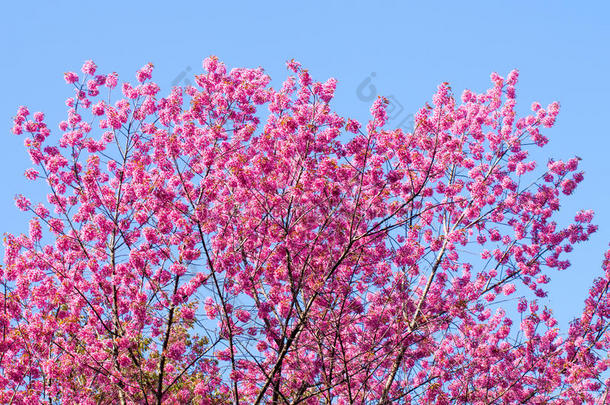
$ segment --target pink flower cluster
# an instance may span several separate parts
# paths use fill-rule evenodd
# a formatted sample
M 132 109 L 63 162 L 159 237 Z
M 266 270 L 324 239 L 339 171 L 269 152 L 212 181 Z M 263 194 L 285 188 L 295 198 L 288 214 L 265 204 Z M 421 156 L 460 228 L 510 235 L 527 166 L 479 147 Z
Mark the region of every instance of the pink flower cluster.
M 578 211 L 572 223 L 561 227 L 556 218 L 563 195 L 572 194 L 583 178 L 576 158 L 539 165 L 529 153 L 549 140 L 540 132 L 554 124 L 560 106 L 533 104 L 531 114 L 519 118 L 516 108 L 517 70 L 504 78 L 494 72 L 490 89 L 480 94 L 468 90 L 457 100 L 446 82 L 420 111 L 412 133 L 387 127 L 387 100 L 380 97 L 371 106 L 371 119 L 365 125 L 337 114 L 331 107 L 337 80 L 318 82 L 296 61 L 286 63 L 291 75 L 277 91 L 269 86 L 270 78 L 262 69 L 228 69 L 217 57 L 209 57 L 191 87 L 176 88 L 164 97 L 152 79 L 152 63 L 136 72 L 136 83 L 120 82 L 117 73 L 100 74 L 94 62 L 86 61 L 79 74 L 69 71 L 64 78 L 76 93 L 66 101 L 67 115 L 53 138 L 42 114 L 19 107 L 11 132 L 22 136 L 34 166 L 24 175 L 45 184 L 49 192 L 43 205 L 18 195 L 16 206 L 32 215 L 28 234 L 5 236 L 5 264 L 1 268 L 3 303 L 0 319 L 0 403 L 274 403 L 435 403 L 606 403 L 608 392 L 610 301 L 610 252 L 579 317 L 566 332 L 559 331 L 550 309 L 539 306 L 553 271 L 569 268 L 568 253 L 596 230 L 591 211 Z

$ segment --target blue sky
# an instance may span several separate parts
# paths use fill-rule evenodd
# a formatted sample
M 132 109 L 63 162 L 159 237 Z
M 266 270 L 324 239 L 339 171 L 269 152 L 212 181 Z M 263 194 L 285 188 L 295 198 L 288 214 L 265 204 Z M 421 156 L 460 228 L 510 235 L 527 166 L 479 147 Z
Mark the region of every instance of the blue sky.
M 587 177 L 575 195 L 562 202 L 563 218 L 568 221 L 579 208 L 595 209 L 599 231 L 588 244 L 579 246 L 571 257 L 572 269 L 553 276 L 549 301 L 562 324 L 577 315 L 592 279 L 599 273 L 601 260 L 610 238 L 609 130 L 605 120 L 610 116 L 608 102 L 610 91 L 610 5 L 597 0 L 581 7 L 575 2 L 401 2 L 395 1 L 347 2 L 327 1 L 302 2 L 178 2 L 78 2 L 74 1 L 4 2 L 0 5 L 0 83 L 3 95 L 0 101 L 0 172 L 0 232 L 24 232 L 27 228 L 26 218 L 14 206 L 14 194 L 21 193 L 42 197 L 40 183 L 27 183 L 21 174 L 30 165 L 20 138 L 10 134 L 11 121 L 18 105 L 26 104 L 33 111 L 44 111 L 53 130 L 65 114 L 64 99 L 73 93 L 63 80 L 63 71 L 79 70 L 84 60 L 94 59 L 102 72 L 114 71 L 132 81 L 136 70 L 149 61 L 155 64 L 154 80 L 165 90 L 173 83 L 182 84 L 187 76 L 200 71 L 202 59 L 214 53 L 230 67 L 264 67 L 277 84 L 287 75 L 284 62 L 295 57 L 320 81 L 334 76 L 339 82 L 334 107 L 342 114 L 361 119 L 367 118 L 369 92 L 386 96 L 395 102 L 394 118 L 389 125 L 396 125 L 430 99 L 438 84 L 448 80 L 458 96 L 465 87 L 480 92 L 489 86 L 489 74 L 494 70 L 503 75 L 515 67 L 521 71 L 517 100 L 525 111 L 534 100 L 545 105 L 558 99 L 563 107 L 555 128 L 546 131 L 552 142 L 539 154 L 543 164 L 550 156 L 566 159 L 578 154 Z

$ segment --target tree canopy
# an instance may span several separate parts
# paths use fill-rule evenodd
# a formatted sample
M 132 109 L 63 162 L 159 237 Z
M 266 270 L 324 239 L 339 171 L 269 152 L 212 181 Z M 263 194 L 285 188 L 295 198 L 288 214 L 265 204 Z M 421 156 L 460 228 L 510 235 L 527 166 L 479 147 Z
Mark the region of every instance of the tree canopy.
M 544 164 L 530 159 L 529 152 L 548 143 L 543 131 L 554 124 L 560 104 L 533 104 L 529 116 L 516 116 L 517 71 L 491 77 L 491 87 L 481 95 L 467 90 L 456 100 L 448 83 L 441 84 L 430 102 L 417 112 L 413 132 L 388 128 L 385 98 L 375 100 L 367 124 L 336 114 L 331 107 L 337 81 L 316 82 L 297 61 L 287 62 L 290 75 L 278 90 L 270 87 L 270 78 L 261 68 L 228 70 L 216 57 L 209 57 L 191 87 L 174 87 L 165 98 L 152 80 L 152 63 L 137 71 L 136 82 L 119 84 L 118 74 L 100 74 L 92 61 L 85 62 L 81 73 L 67 72 L 64 78 L 76 91 L 67 101 L 67 117 L 54 137 L 42 113 L 19 107 L 12 132 L 23 137 L 33 165 L 24 175 L 47 186 L 48 200 L 42 204 L 18 195 L 16 205 L 31 214 L 28 235 L 5 235 L 5 263 L 1 269 L 0 402 L 18 404 L 47 403 L 345 404 L 352 403 L 605 403 L 608 387 L 604 374 L 608 365 L 610 257 L 608 253 L 580 317 L 565 331 L 559 330 L 550 308 L 539 306 L 553 271 L 569 268 L 568 253 L 595 230 L 592 211 L 579 211 L 570 225 L 557 225 L 561 196 L 571 194 L 583 177 L 578 158 Z

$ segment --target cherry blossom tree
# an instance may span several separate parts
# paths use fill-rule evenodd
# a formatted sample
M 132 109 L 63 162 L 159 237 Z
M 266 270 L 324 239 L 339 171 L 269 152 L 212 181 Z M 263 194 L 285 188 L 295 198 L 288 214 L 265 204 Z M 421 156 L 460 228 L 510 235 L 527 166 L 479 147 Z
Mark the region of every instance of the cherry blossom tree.
M 568 253 L 595 230 L 591 211 L 580 211 L 566 227 L 557 224 L 561 196 L 571 194 L 583 178 L 577 158 L 540 164 L 528 157 L 529 151 L 548 143 L 541 130 L 553 126 L 560 106 L 533 104 L 530 115 L 517 118 L 515 88 L 519 74 L 491 75 L 492 87 L 481 95 L 467 90 L 456 100 L 447 82 L 439 86 L 432 100 L 416 113 L 414 131 L 388 128 L 385 98 L 375 100 L 367 126 L 334 113 L 330 105 L 337 81 L 316 82 L 295 60 L 287 63 L 290 75 L 277 90 L 262 69 L 232 69 L 213 57 L 207 58 L 194 86 L 174 87 L 165 98 L 151 78 L 152 63 L 137 71 L 137 82 L 119 84 L 117 73 L 99 74 L 93 61 L 85 62 L 81 73 L 67 72 L 64 79 L 76 90 L 55 138 L 42 115 L 20 106 L 11 131 L 22 136 L 34 166 L 24 176 L 47 185 L 47 202 L 39 203 L 18 195 L 16 205 L 31 215 L 28 235 L 5 235 L 5 262 L 1 269 L 0 402 L 13 404 L 56 403 L 103 404 L 211 404 L 568 403 L 606 403 L 607 394 L 610 258 L 608 253 L 579 318 L 560 331 L 550 309 L 540 305 L 553 271 L 569 268 Z

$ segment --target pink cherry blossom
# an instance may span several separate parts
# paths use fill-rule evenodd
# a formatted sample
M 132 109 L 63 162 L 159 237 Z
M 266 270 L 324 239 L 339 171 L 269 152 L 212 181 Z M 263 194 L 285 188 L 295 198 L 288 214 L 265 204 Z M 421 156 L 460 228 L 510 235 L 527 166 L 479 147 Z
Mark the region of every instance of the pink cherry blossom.
M 583 313 L 561 332 L 551 310 L 539 304 L 555 271 L 569 269 L 569 252 L 596 231 L 591 210 L 578 211 L 571 224 L 557 219 L 563 197 L 575 192 L 583 178 L 578 158 L 537 162 L 530 157 L 548 142 L 546 132 L 556 121 L 560 104 L 532 104 L 531 113 L 520 118 L 516 102 L 518 71 L 491 75 L 491 88 L 479 94 L 467 89 L 457 100 L 446 82 L 416 114 L 412 132 L 390 128 L 385 97 L 373 102 L 368 123 L 344 117 L 332 109 L 337 80 L 316 81 L 296 60 L 286 63 L 290 75 L 278 89 L 270 87 L 271 79 L 261 68 L 228 68 L 212 55 L 187 88 L 176 87 L 164 94 L 152 78 L 152 63 L 136 72 L 136 83 L 120 82 L 117 73 L 101 74 L 91 60 L 82 65 L 83 81 L 73 71 L 64 75 L 71 89 L 65 119 L 48 127 L 44 114 L 20 106 L 12 124 L 12 133 L 25 135 L 24 144 L 34 166 L 24 175 L 47 188 L 46 201 L 38 203 L 20 195 L 14 199 L 18 208 L 31 216 L 26 234 L 6 234 L 0 338 L 0 403 L 161 403 L 336 404 L 607 403 L 608 387 L 610 249 L 585 302 Z

